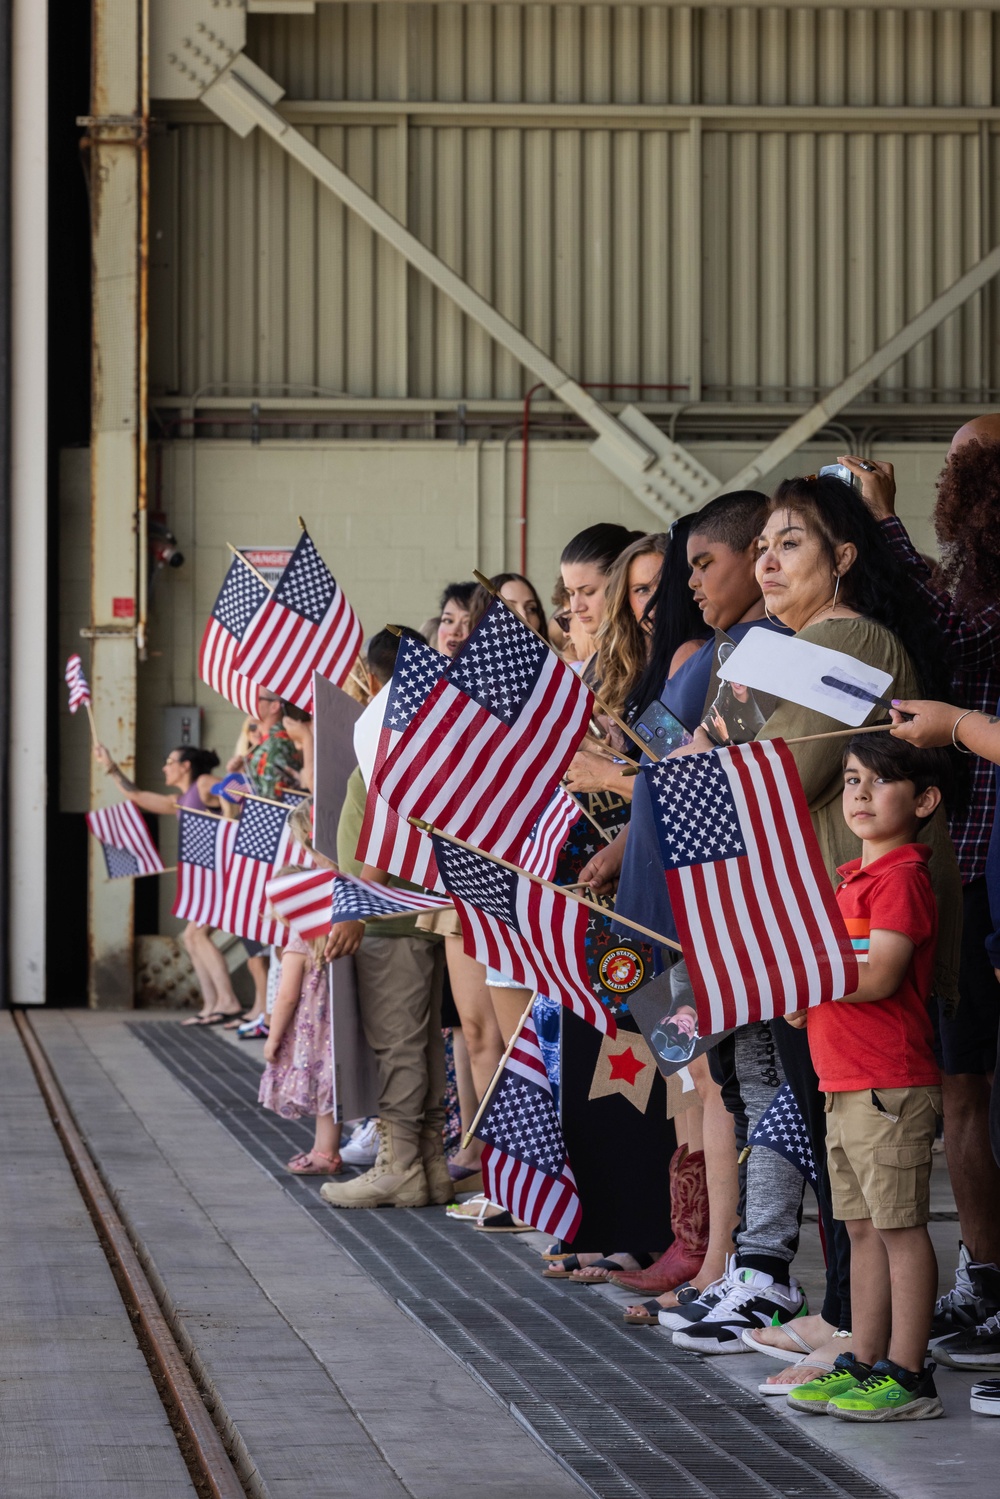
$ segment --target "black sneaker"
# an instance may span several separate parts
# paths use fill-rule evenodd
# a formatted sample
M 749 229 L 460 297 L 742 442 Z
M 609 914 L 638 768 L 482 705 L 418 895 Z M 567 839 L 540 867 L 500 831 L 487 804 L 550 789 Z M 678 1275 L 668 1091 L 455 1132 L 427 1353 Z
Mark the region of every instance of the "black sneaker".
M 973 1384 L 971 1392 L 970 1405 L 973 1412 L 991 1416 L 1000 1416 L 1000 1379 L 992 1379 Z
M 723 1298 L 703 1319 L 673 1332 L 673 1343 L 679 1347 L 702 1354 L 745 1354 L 753 1350 L 741 1340 L 744 1329 L 784 1324 L 807 1311 L 804 1297 L 795 1279 L 787 1286 L 779 1284 L 766 1272 L 744 1267 L 733 1271 Z
M 731 1277 L 735 1272 L 734 1256 L 726 1260 L 726 1270 L 720 1279 L 712 1283 L 700 1293 L 691 1289 L 677 1291 L 678 1306 L 660 1310 L 658 1314 L 659 1325 L 672 1330 L 684 1328 L 701 1320 L 719 1303 L 729 1286 Z
M 1000 1270 L 995 1264 L 973 1263 L 964 1244 L 960 1244 L 960 1253 L 954 1287 L 936 1302 L 929 1343 L 936 1355 L 938 1340 L 978 1327 L 1000 1310 Z
M 1000 1315 L 993 1315 L 977 1327 L 956 1332 L 950 1336 L 938 1341 L 934 1346 L 934 1357 L 953 1367 L 963 1369 L 1000 1369 Z

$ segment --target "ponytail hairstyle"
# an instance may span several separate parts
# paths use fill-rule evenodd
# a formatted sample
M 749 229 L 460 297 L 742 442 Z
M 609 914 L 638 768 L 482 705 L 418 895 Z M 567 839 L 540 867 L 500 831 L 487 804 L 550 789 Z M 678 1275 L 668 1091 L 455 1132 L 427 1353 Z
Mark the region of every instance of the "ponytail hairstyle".
M 179 762 L 188 764 L 193 781 L 204 775 L 212 773 L 220 764 L 219 756 L 213 751 L 192 746 L 187 745 L 174 748 L 170 753 L 176 755 Z

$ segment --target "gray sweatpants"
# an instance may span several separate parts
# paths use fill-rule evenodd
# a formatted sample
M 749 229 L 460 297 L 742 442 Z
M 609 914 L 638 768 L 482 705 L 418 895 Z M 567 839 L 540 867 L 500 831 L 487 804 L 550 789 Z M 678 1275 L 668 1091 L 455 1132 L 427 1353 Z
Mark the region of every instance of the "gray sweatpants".
M 747 1256 L 763 1256 L 791 1262 L 798 1247 L 799 1225 L 805 1182 L 799 1172 L 782 1156 L 768 1148 L 757 1146 L 751 1150 L 746 1169 L 746 1196 L 745 1219 L 737 1234 L 737 1250 L 742 1263 Z M 785 1080 L 769 1022 L 761 1021 L 739 1028 L 735 1034 L 735 1065 L 737 1078 L 751 1133 Z

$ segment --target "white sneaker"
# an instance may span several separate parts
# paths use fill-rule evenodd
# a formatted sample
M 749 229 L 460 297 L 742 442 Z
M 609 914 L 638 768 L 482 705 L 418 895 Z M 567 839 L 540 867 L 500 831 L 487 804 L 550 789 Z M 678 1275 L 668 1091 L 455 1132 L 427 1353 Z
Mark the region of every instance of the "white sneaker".
M 805 1299 L 798 1284 L 793 1278 L 787 1287 L 776 1283 L 769 1274 L 748 1267 L 737 1269 L 721 1299 L 705 1318 L 687 1327 L 673 1331 L 672 1341 L 677 1346 L 702 1354 L 742 1354 L 752 1351 L 742 1340 L 742 1332 L 748 1328 L 782 1325 L 807 1312 Z
M 345 1145 L 341 1149 L 340 1153 L 343 1163 L 368 1169 L 374 1164 L 378 1153 L 378 1121 L 374 1118 L 367 1118 L 360 1122 Z

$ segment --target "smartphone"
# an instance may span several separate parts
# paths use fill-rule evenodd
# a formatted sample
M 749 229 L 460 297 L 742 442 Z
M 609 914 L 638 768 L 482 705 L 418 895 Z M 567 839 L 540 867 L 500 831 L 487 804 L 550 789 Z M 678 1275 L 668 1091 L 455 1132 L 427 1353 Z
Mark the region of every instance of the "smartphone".
M 820 467 L 819 476 L 831 476 L 839 479 L 853 488 L 859 493 L 861 492 L 861 480 L 844 464 L 835 463 Z
M 656 754 L 661 758 L 677 747 L 690 741 L 691 735 L 682 723 L 659 701 L 654 701 L 632 726 L 635 733 L 655 750 Z

